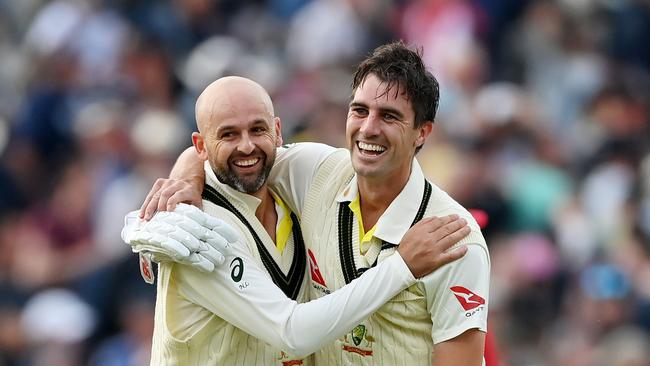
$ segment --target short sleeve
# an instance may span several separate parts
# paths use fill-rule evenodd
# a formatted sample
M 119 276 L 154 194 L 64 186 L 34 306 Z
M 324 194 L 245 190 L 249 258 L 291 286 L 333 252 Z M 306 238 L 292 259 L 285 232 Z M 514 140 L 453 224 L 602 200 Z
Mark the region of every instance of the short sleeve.
M 287 203 L 293 212 L 300 216 L 302 211 L 302 207 L 309 188 L 313 179 L 315 173 L 320 164 L 331 154 L 338 150 L 328 145 L 317 143 L 295 143 L 278 148 L 276 160 L 269 179 L 269 183 L 274 191 Z
M 421 280 L 425 288 L 427 299 L 427 304 L 432 320 L 432 339 L 435 344 L 451 339 L 470 329 L 477 329 L 487 332 L 488 295 L 489 291 L 490 264 L 488 251 L 484 245 L 474 244 L 468 244 L 468 250 L 464 257 L 454 262 L 448 264 L 435 271 Z

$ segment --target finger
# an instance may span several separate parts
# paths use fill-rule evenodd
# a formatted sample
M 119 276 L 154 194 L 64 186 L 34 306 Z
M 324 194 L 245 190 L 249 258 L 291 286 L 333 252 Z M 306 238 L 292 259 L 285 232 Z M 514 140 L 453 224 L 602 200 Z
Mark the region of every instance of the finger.
M 441 251 L 445 251 L 450 248 L 468 235 L 472 231 L 468 226 L 464 226 L 443 238 L 437 241 L 437 245 Z
M 208 215 L 196 207 L 185 203 L 181 203 L 176 206 L 174 211 L 180 214 L 188 217 L 202 225 L 205 220 L 204 215 Z
M 212 232 L 208 231 L 208 236 L 200 239 L 207 241 L 220 236 L 228 242 L 233 243 L 239 241 L 239 233 L 233 227 L 222 220 L 208 214 L 193 206 L 185 204 L 179 204 L 176 209 L 176 212 L 180 213 L 203 226 Z M 212 234 L 218 234 L 216 236 Z
M 201 254 L 194 253 L 189 257 L 189 261 L 183 263 L 189 265 L 196 269 L 197 269 L 203 272 L 211 272 L 215 270 L 215 266 L 212 262 L 201 255 Z
M 156 212 L 163 211 L 165 210 L 159 210 L 159 204 L 161 195 L 161 191 L 159 190 L 155 193 L 154 193 L 150 201 L 145 209 L 145 214 L 144 219 L 147 221 L 151 220 L 156 213 Z
M 176 240 L 186 247 L 192 252 L 195 252 L 201 249 L 202 246 L 200 241 L 195 237 L 186 231 L 181 228 L 183 227 L 174 227 L 173 231 L 169 232 L 169 237 Z
M 448 222 L 434 231 L 432 232 L 434 240 L 439 240 L 447 236 L 465 226 L 467 226 L 467 221 L 463 218 L 459 218 L 452 221 Z
M 447 264 L 461 258 L 466 254 L 468 249 L 466 245 L 461 245 L 449 251 L 443 253 L 439 256 L 441 265 Z
M 162 179 L 157 179 L 150 191 L 148 193 L 141 207 L 140 212 L 140 217 L 146 220 L 150 219 L 151 216 L 148 217 L 147 218 L 147 213 L 152 215 L 155 210 L 151 207 L 153 198 L 157 194 L 161 187 L 162 187 L 163 183 Z M 157 202 L 156 202 L 154 207 L 157 207 Z
M 429 225 L 430 232 L 434 232 L 438 230 L 446 225 L 459 219 L 459 217 L 457 214 L 454 214 L 450 215 L 439 217 L 435 220 Z
M 202 206 L 202 201 L 201 192 L 197 190 L 186 182 L 177 181 L 170 196 L 167 200 L 167 210 L 173 210 L 179 204 L 184 203 L 192 205 L 201 208 Z
M 207 249 L 198 253 L 196 253 L 200 256 L 202 256 L 212 263 L 215 265 L 213 266 L 218 266 L 222 265 L 225 261 L 225 256 L 220 252 L 214 248 L 207 245 Z
M 433 216 L 433 217 L 424 218 L 414 225 L 412 229 L 417 230 L 424 230 L 427 232 L 433 232 L 448 223 L 458 218 L 458 215 L 454 214 L 440 217 Z
M 224 221 L 219 219 L 213 218 L 216 220 L 207 224 L 212 225 L 212 232 L 218 234 L 222 237 L 229 243 L 234 243 L 240 241 L 240 236 L 239 232 L 230 225 Z
M 203 226 L 198 222 L 187 216 L 181 214 L 177 211 L 172 212 L 160 212 L 155 215 L 160 218 L 158 219 L 174 226 L 178 226 L 189 233 L 191 235 L 200 240 L 206 240 L 210 234 L 210 230 Z
M 173 184 L 170 186 L 168 186 L 163 189 L 161 189 L 159 193 L 159 197 L 157 206 L 157 210 L 160 211 L 165 211 L 167 207 L 167 202 L 169 198 L 175 191 L 173 188 Z
M 169 211 L 174 211 L 177 207 L 179 204 L 186 203 L 192 203 L 191 197 L 189 196 L 187 191 L 179 190 L 181 191 L 177 191 L 170 196 L 167 200 L 166 205 L 166 210 Z
M 213 231 L 211 231 L 205 241 L 206 245 L 214 249 L 219 252 L 223 255 L 231 254 L 231 243 L 227 241 L 224 237 Z
M 186 247 L 192 252 L 197 251 L 201 248 L 201 244 L 198 238 L 183 228 L 189 226 L 182 222 L 185 218 L 177 216 L 168 212 L 158 212 L 143 228 L 143 230 L 160 234 L 175 239 Z
M 143 230 L 134 233 L 132 237 L 132 242 L 142 246 L 144 245 L 155 248 L 160 248 L 156 251 L 163 253 L 167 253 L 170 257 L 177 259 L 181 259 L 189 256 L 191 253 L 189 249 L 175 239 L 156 233 Z M 136 250 L 135 245 L 133 250 Z

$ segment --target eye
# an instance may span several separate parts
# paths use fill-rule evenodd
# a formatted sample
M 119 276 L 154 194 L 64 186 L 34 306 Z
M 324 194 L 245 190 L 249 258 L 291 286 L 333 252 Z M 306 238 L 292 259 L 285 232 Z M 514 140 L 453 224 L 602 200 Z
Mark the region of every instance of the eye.
M 236 136 L 235 132 L 231 131 L 226 131 L 222 133 L 219 136 L 220 139 L 230 139 L 235 137 Z
M 398 119 L 396 116 L 390 113 L 385 113 L 384 116 L 384 120 L 388 122 L 390 122 L 397 121 Z
M 251 132 L 258 134 L 266 132 L 266 128 L 265 128 L 261 126 L 256 126 L 251 129 Z
M 351 109 L 351 113 L 356 116 L 360 117 L 364 117 L 368 115 L 368 111 L 366 108 L 360 107 L 352 107 Z

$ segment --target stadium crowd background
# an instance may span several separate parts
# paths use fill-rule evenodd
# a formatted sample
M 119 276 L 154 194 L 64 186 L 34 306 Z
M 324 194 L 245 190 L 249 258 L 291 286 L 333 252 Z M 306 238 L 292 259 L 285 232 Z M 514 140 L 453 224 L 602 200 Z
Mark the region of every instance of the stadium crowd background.
M 492 260 L 490 329 L 495 333 L 504 365 L 650 366 L 650 2 L 646 0 L 445 0 L 415 1 L 359 0 L 53 0 L 0 0 L 0 366 L 147 365 L 153 314 L 154 289 L 139 278 L 137 260 L 119 238 L 124 213 L 138 207 L 154 179 L 167 174 L 178 152 L 190 144 L 195 97 L 207 83 L 225 74 L 245 75 L 263 84 L 272 95 L 287 141 L 313 140 L 344 147 L 345 120 L 353 65 L 377 45 L 399 38 L 424 47 L 424 58 L 441 83 L 442 98 L 434 132 L 418 158 L 429 176 L 465 206 L 486 211 L 489 220 L 485 232 Z

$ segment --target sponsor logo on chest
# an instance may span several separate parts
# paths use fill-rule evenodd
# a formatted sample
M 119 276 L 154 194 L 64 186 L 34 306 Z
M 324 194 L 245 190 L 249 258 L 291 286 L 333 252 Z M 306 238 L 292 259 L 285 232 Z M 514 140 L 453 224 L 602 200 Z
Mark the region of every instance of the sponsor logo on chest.
M 321 294 L 324 295 L 330 294 L 331 292 L 327 287 L 325 280 L 320 271 L 318 264 L 312 250 L 307 250 L 310 269 L 310 273 L 312 288 Z

